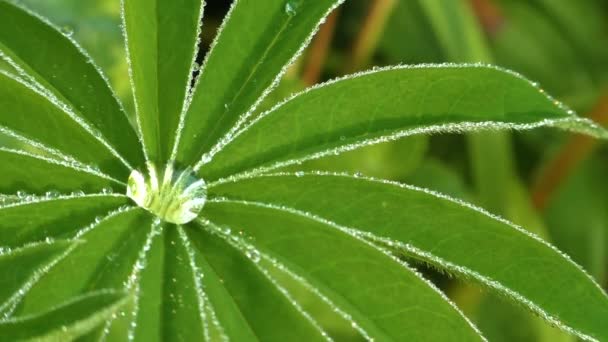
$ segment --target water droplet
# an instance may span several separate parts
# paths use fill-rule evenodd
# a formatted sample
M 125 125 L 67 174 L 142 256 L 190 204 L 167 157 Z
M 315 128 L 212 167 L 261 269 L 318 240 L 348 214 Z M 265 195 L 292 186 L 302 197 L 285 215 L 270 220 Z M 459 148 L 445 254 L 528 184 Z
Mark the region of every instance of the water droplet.
M 74 33 L 74 29 L 72 27 L 68 26 L 65 26 L 61 28 L 61 32 L 65 35 L 69 37 L 71 37 Z
M 164 172 L 160 172 L 155 166 L 149 162 L 147 175 L 138 170 L 133 170 L 128 180 L 127 195 L 139 206 L 154 214 L 158 218 L 171 223 L 184 224 L 194 220 L 202 209 L 207 199 L 207 189 L 206 184 L 202 179 L 198 179 L 191 168 L 180 171 L 175 170 L 171 164 L 165 167 Z
M 60 193 L 58 191 L 54 190 L 50 190 L 45 193 L 45 196 L 50 199 L 56 198 L 60 196 Z
M 340 141 L 345 141 L 346 140 L 346 136 L 341 136 L 339 137 Z
M 113 194 L 113 189 L 110 187 L 106 187 L 102 189 L 102 194 Z
M 299 171 L 295 172 L 296 177 L 302 177 L 306 174 L 302 171 Z
M 288 0 L 285 5 L 285 13 L 290 16 L 294 16 L 297 14 L 297 10 L 299 6 L 299 1 L 293 0 Z
M 17 193 L 16 194 L 18 198 L 23 199 L 27 197 L 27 193 L 23 191 L 17 191 Z
M 254 263 L 258 263 L 260 260 L 260 253 L 256 250 L 252 248 L 248 250 L 247 250 L 246 254 L 248 258 L 252 260 Z

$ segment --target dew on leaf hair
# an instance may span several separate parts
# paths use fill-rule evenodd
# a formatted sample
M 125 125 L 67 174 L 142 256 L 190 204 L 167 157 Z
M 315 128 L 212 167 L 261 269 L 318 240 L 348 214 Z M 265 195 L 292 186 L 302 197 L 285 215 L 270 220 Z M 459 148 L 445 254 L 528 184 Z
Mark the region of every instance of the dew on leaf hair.
M 0 321 L 6 320 L 12 317 L 13 312 L 14 312 L 23 298 L 34 285 L 57 264 L 67 256 L 79 245 L 78 240 L 74 240 L 72 245 L 67 248 L 64 252 L 57 256 L 35 271 L 29 279 L 8 299 L 5 302 L 0 304 Z M 26 245 L 17 249 L 10 250 L 5 248 L 6 253 L 13 252 L 23 249 L 33 247 L 42 244 L 51 244 L 55 241 L 51 239 L 40 242 L 26 244 Z
M 192 271 L 193 281 L 197 295 L 198 307 L 201 321 L 203 325 L 203 330 L 208 341 L 209 340 L 210 332 L 209 322 L 216 327 L 217 333 L 219 334 L 222 341 L 227 341 L 229 340 L 222 327 L 218 319 L 212 304 L 205 292 L 203 281 L 204 275 L 196 261 L 195 251 L 182 226 L 177 227 L 182 244 L 187 252 L 189 264 Z
M 485 130 L 528 130 L 543 127 L 553 127 L 572 130 L 600 138 L 608 138 L 608 133 L 592 121 L 574 116 L 574 112 L 564 104 L 543 92 L 543 95 L 559 109 L 570 115 L 566 118 L 550 120 L 546 119 L 530 123 L 515 123 L 490 121 L 474 122 L 464 122 L 427 126 L 397 131 L 387 135 L 379 136 L 333 148 L 286 162 L 277 168 L 308 160 L 316 159 L 330 155 L 336 155 L 366 146 L 395 140 L 412 135 L 447 133 L 461 133 Z M 240 120 L 231 131 L 224 136 L 210 151 L 205 154 L 205 161 L 201 161 L 195 166 L 196 171 L 205 164 L 210 162 L 214 156 L 235 140 L 241 135 L 267 116 L 272 114 L 287 103 L 298 97 L 321 88 L 340 82 L 380 72 L 395 70 L 439 68 L 450 69 L 475 68 L 483 68 L 503 72 L 522 80 L 541 91 L 538 85 L 516 72 L 496 66 L 483 63 L 462 64 L 452 63 L 435 64 L 401 65 L 381 67 L 336 78 L 313 86 L 292 95 L 250 121 Z
M 199 224 L 210 233 L 221 238 L 227 243 L 245 255 L 260 273 L 282 293 L 285 299 L 306 319 L 314 326 L 326 341 L 333 341 L 327 333 L 322 327 L 294 298 L 289 291 L 274 278 L 267 269 L 262 266 L 260 262 L 262 254 L 256 247 L 249 243 L 247 238 L 242 235 L 244 235 L 242 231 L 237 234 L 226 235 L 221 227 L 209 221 L 198 220 Z
M 285 3 L 284 11 L 287 15 L 291 17 L 296 15 L 300 6 L 301 2 L 301 0 L 287 0 Z
M 273 268 L 282 272 L 309 291 L 326 304 L 327 304 L 330 309 L 347 322 L 349 322 L 351 327 L 352 328 L 361 335 L 361 337 L 367 341 L 372 341 L 374 340 L 355 320 L 350 314 L 343 310 L 330 299 L 322 293 L 319 289 L 315 287 L 303 277 L 273 257 L 265 253 L 259 253 L 264 263 L 269 263 Z
M 321 218 L 316 218 L 322 221 L 341 229 L 352 235 L 367 241 L 380 241 L 389 246 L 401 248 L 439 267 L 469 279 L 475 280 L 484 285 L 494 289 L 523 305 L 548 322 L 582 338 L 588 340 L 596 340 L 591 337 L 583 334 L 567 326 L 556 317 L 550 315 L 535 303 L 500 283 L 473 270 L 452 263 L 411 244 L 376 235 L 362 230 L 341 227 L 332 222 Z M 451 202 L 470 210 L 475 211 L 492 219 L 504 224 L 521 233 L 550 249 L 579 270 L 603 293 L 601 286 L 581 267 L 568 256 L 538 236 L 507 220 L 491 213 L 484 209 L 459 199 L 431 190 L 387 180 L 370 177 L 355 178 L 351 174 L 322 171 L 306 172 L 306 176 L 325 177 L 344 177 L 369 182 L 374 182 L 386 185 L 423 193 Z M 257 175 L 257 177 L 271 177 L 296 176 L 292 173 L 282 172 Z M 294 210 L 286 207 L 263 204 L 258 205 Z M 316 216 L 304 213 L 305 215 Z
M 308 212 L 298 210 L 287 206 L 256 202 L 236 200 L 229 200 L 228 202 L 261 207 L 285 212 L 312 220 L 335 229 L 352 237 L 383 254 L 404 268 L 410 271 L 446 301 L 453 309 L 457 311 L 469 326 L 485 340 L 478 329 L 442 291 L 438 289 L 435 285 L 409 266 L 406 262 L 397 258 L 388 250 L 369 241 L 369 236 L 377 237 L 371 233 L 365 232 L 366 236 L 362 236 L 362 231 L 352 228 L 342 226 L 334 222 Z M 350 174 L 349 177 L 354 178 Z M 335 175 L 335 172 L 330 174 Z
M 305 49 L 310 43 L 327 16 L 346 0 L 336 0 L 326 12 L 322 16 L 301 45 L 288 62 L 284 65 L 270 84 L 262 93 L 256 101 L 244 114 L 240 115 L 238 119 L 231 129 L 207 152 L 205 152 L 197 164 L 193 168 L 197 173 L 203 165 L 209 163 L 217 153 L 235 138 L 235 136 L 243 127 L 248 125 L 249 120 L 263 100 L 275 89 L 281 79 L 288 69 L 301 55 Z M 233 2 L 229 11 L 218 31 L 219 33 L 212 44 L 207 57 L 211 54 L 216 43 L 221 37 L 222 29 L 229 18 L 232 12 L 239 0 Z M 296 11 L 302 0 L 286 0 L 286 7 L 289 2 L 292 2 L 291 8 L 294 3 L 299 5 L 294 7 Z M 203 66 L 207 63 L 205 59 Z

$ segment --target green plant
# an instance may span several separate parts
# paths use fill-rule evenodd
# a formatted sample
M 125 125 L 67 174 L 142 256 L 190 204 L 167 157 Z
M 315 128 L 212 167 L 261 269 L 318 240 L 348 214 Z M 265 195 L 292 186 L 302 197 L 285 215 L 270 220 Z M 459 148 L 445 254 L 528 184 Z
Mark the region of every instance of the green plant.
M 199 0 L 124 0 L 123 17 L 136 114 L 132 125 L 100 71 L 68 35 L 12 2 L 0 0 L 0 54 L 9 64 L 0 70 L 0 124 L 8 142 L 0 150 L 0 192 L 4 193 L 0 210 L 0 337 L 4 340 L 34 339 L 131 340 L 321 340 L 325 339 L 426 340 L 482 340 L 482 336 L 448 299 L 402 260 L 407 257 L 478 283 L 522 305 L 561 328 L 589 340 L 608 340 L 608 297 L 583 270 L 550 245 L 510 223 L 473 206 L 427 190 L 358 175 L 284 170 L 304 161 L 410 135 L 485 130 L 556 127 L 608 139 L 608 133 L 588 120 L 580 118 L 518 74 L 482 64 L 401 66 L 371 70 L 310 88 L 257 115 L 255 110 L 330 11 L 342 2 L 337 0 L 235 1 L 192 88 L 203 3 Z

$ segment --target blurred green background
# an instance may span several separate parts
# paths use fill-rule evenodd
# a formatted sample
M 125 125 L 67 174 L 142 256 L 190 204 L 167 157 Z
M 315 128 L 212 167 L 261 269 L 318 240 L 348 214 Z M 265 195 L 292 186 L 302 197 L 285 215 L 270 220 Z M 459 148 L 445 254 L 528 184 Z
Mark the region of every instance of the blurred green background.
M 608 125 L 608 0 L 349 0 L 324 23 L 311 45 L 286 74 L 279 86 L 261 106 L 260 111 L 309 85 L 356 71 L 384 65 L 453 62 L 490 63 L 514 70 L 539 83 L 547 92 L 583 116 L 590 117 L 604 125 Z M 554 244 L 586 269 L 604 288 L 608 288 L 608 146 L 589 139 L 548 130 L 520 133 L 508 132 L 409 138 L 306 163 L 305 168 L 354 172 L 404 182 L 439 191 L 477 204 L 522 225 Z M 29 8 L 45 16 L 82 44 L 104 70 L 127 108 L 133 108 L 120 26 L 120 0 L 20 0 Z M 576 339 L 557 331 L 524 310 L 490 294 L 479 286 L 468 284 L 419 264 L 419 269 L 449 295 L 491 341 L 572 341 Z M 207 0 L 199 61 L 203 58 L 231 1 Z

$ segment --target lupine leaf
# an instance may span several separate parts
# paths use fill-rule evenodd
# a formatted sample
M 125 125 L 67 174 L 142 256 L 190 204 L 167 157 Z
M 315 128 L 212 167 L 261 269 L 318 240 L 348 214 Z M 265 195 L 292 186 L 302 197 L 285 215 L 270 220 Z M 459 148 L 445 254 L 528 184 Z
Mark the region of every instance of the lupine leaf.
M 601 288 L 576 264 L 548 244 L 509 223 L 468 205 L 420 189 L 397 184 L 342 175 L 322 174 L 286 175 L 264 176 L 219 185 L 211 190 L 213 194 L 240 200 L 260 202 L 278 206 L 286 206 L 310 213 L 357 231 L 375 241 L 392 245 L 406 253 L 447 271 L 477 281 L 527 307 L 552 322 L 584 336 L 602 340 L 608 338 L 608 330 L 604 320 L 608 313 L 608 298 Z M 341 203 L 337 207 L 331 203 Z
M 350 316 L 354 324 L 359 326 L 367 338 L 373 337 L 380 340 L 443 340 L 452 339 L 460 341 L 481 340 L 479 334 L 464 317 L 427 283 L 406 266 L 402 265 L 394 258 L 365 242 L 352 236 L 336 227 L 298 212 L 279 207 L 266 206 L 254 203 L 222 201 L 207 204 L 205 216 L 223 226 L 242 230 L 242 234 L 249 237 L 255 249 L 251 253 L 269 254 L 308 281 Z
M 97 68 L 69 36 L 13 2 L 0 0 L 0 53 L 14 70 L 0 74 L 0 133 L 10 138 L 0 141 L 0 263 L 16 277 L 0 277 L 0 299 L 7 303 L 0 319 L 0 340 L 158 341 L 177 340 L 293 341 L 340 340 L 340 336 L 381 340 L 483 340 L 482 335 L 440 292 L 399 259 L 413 258 L 480 283 L 586 339 L 608 339 L 602 319 L 608 315 L 606 295 L 577 266 L 547 244 L 508 223 L 471 206 L 415 188 L 349 176 L 296 173 L 259 176 L 262 172 L 412 134 L 491 129 L 524 129 L 549 125 L 606 138 L 608 133 L 587 120 L 580 119 L 519 74 L 483 65 L 398 66 L 351 76 L 309 89 L 264 112 L 256 109 L 305 46 L 321 21 L 342 0 L 236 0 L 206 57 L 199 79 L 193 87 L 203 0 L 123 0 L 123 21 L 137 114 L 132 126 Z M 182 211 L 186 203 L 203 208 L 198 218 L 182 225 L 168 224 L 167 210 Z M 51 256 L 28 262 L 17 256 L 39 246 Z M 342 319 L 339 332 L 331 331 L 331 322 L 321 322 L 327 309 Z M 144 161 L 169 164 L 143 172 Z M 305 304 L 302 288 L 315 299 Z
M 202 166 L 200 174 L 208 181 L 261 167 L 269 169 L 297 163 L 305 159 L 314 158 L 371 143 L 413 134 L 470 131 L 486 129 L 522 129 L 543 126 L 554 126 L 608 137 L 608 133 L 590 122 L 576 117 L 521 76 L 497 68 L 484 66 L 440 65 L 417 67 L 395 67 L 344 78 L 304 92 L 279 105 L 233 137 L 218 150 L 212 160 Z
M 93 128 L 100 137 L 130 164 L 137 166 L 143 162 L 143 155 L 140 149 L 133 147 L 138 145 L 138 139 L 119 103 L 104 77 L 89 57 L 66 32 L 63 33 L 36 15 L 6 0 L 0 0 L 0 57 L 8 58 L 15 67 L 21 70 L 23 77 L 43 88 L 48 95 L 56 99 Z
M 76 121 L 73 113 L 68 109 L 62 109 L 42 92 L 36 90 L 26 83 L 9 75 L 0 72 L 0 107 L 11 115 L 3 115 L 0 119 L 0 124 L 9 131 L 40 144 L 52 153 L 65 155 L 86 164 L 95 165 L 114 175 L 124 177 L 128 176 L 129 169 L 118 159 L 98 140 L 85 128 Z M 70 134 L 59 134 L 59 132 L 70 132 Z
M 66 257 L 58 263 L 39 281 L 32 288 L 18 309 L 17 315 L 28 315 L 47 310 L 84 293 L 110 288 L 118 290 L 122 289 L 132 273 L 151 226 L 151 218 L 140 209 L 131 209 L 118 211 L 105 215 L 100 219 L 84 227 L 74 236 L 83 241 Z
M 241 331 L 225 330 L 230 338 L 244 337 L 253 335 L 261 341 L 320 341 L 324 340 L 319 330 L 297 309 L 296 304 L 281 291 L 273 280 L 264 270 L 259 267 L 231 242 L 230 238 L 213 232 L 217 227 L 205 229 L 197 224 L 190 224 L 186 232 L 194 248 L 203 254 L 208 264 L 222 281 L 225 289 L 210 299 L 214 306 L 223 301 L 230 304 L 226 307 L 216 307 L 221 312 L 226 312 L 231 306 L 236 305 L 242 316 L 246 321 L 250 331 L 245 330 Z M 242 325 L 241 317 L 231 317 L 232 320 L 238 320 L 237 324 Z M 220 324 L 229 325 L 221 320 Z
M 292 0 L 281 0 L 259 1 L 237 0 L 227 16 L 201 70 L 201 74 L 189 108 L 184 119 L 184 126 L 178 150 L 177 159 L 183 165 L 195 165 L 206 152 L 238 122 L 240 116 L 251 111 L 263 98 L 282 73 L 291 60 L 301 52 L 311 35 L 326 15 L 343 0 L 318 0 L 314 1 Z
M 183 104 L 190 86 L 197 49 L 200 23 L 203 12 L 202 2 L 198 0 L 123 0 L 123 20 L 137 117 L 143 138 L 143 142 L 150 159 L 159 162 L 166 161 L 170 153 Z

